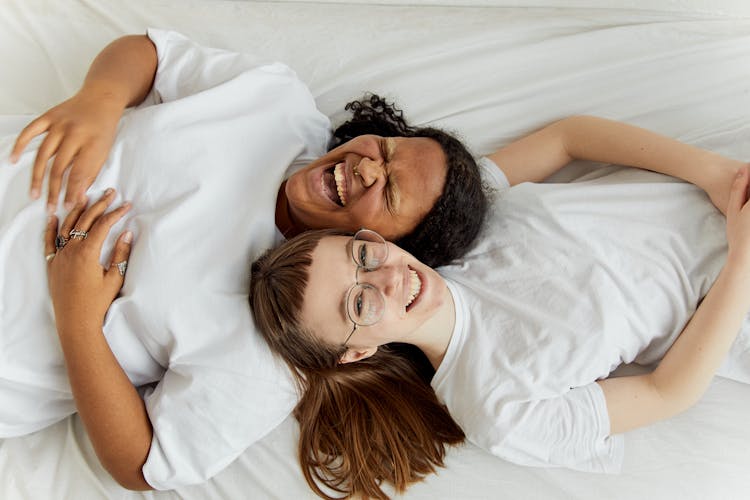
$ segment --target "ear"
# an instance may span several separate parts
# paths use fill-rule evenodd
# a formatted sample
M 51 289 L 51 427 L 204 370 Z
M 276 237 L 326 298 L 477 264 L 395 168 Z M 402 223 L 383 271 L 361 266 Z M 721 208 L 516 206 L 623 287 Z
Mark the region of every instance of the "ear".
M 377 352 L 377 346 L 365 349 L 356 349 L 348 348 L 346 352 L 343 354 L 339 360 L 339 364 L 344 364 L 359 361 L 367 358 L 371 356 Z

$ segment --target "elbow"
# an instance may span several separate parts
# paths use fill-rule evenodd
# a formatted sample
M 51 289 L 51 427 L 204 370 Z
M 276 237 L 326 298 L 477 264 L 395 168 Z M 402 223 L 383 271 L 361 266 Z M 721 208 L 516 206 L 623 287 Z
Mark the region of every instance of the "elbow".
M 110 473 L 117 483 L 124 488 L 131 491 L 150 491 L 154 489 L 146 482 L 141 473 L 139 473 L 137 478 L 131 474 L 125 475 L 121 474 L 117 475 Z
M 653 389 L 658 395 L 662 403 L 662 419 L 669 418 L 684 412 L 696 404 L 700 398 L 700 395 L 681 384 L 670 383 L 670 380 L 665 380 L 657 376 L 652 376 L 651 379 Z
M 149 491 L 154 489 L 145 479 L 142 472 L 142 464 L 135 466 L 126 466 L 123 464 L 110 464 L 102 463 L 104 467 L 110 475 L 119 485 L 128 490 L 135 491 Z

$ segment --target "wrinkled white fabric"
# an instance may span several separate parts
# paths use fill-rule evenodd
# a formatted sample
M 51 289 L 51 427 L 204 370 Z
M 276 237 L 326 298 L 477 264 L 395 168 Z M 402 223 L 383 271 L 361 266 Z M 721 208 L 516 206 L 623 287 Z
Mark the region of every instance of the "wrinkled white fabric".
M 154 430 L 152 446 L 143 471 L 148 482 L 158 490 L 199 482 L 215 474 L 284 419 L 295 403 L 295 392 L 287 368 L 276 361 L 254 327 L 247 299 L 250 261 L 279 241 L 274 218 L 277 190 L 289 170 L 324 154 L 329 134 L 329 120 L 318 112 L 308 90 L 288 67 L 278 63 L 262 65 L 253 57 L 202 47 L 174 32 L 148 31 L 158 50 L 159 64 L 152 92 L 145 103 L 122 118 L 110 156 L 88 194 L 94 200 L 110 185 L 118 190 L 115 206 L 128 199 L 134 209 L 110 234 L 101 258 L 106 263 L 114 240 L 126 228 L 134 231 L 134 243 L 123 290 L 107 314 L 103 331 L 121 366 L 135 385 L 154 384 L 145 390 L 145 402 Z M 30 170 L 37 148 L 28 148 L 18 165 L 0 165 L 0 436 L 23 435 L 46 426 L 75 411 L 55 329 L 47 288 L 41 236 L 45 225 L 44 200 L 33 202 L 27 198 Z M 5 139 L 0 154 L 5 164 L 13 137 Z
M 619 9 L 559 8 L 565 1 L 487 1 L 488 8 L 424 7 L 413 0 L 401 6 L 318 3 L 291 3 L 221 0 L 161 0 L 157 2 L 125 2 L 118 0 L 3 0 L 0 17 L 0 53 L 1 57 L 0 114 L 37 115 L 77 91 L 94 56 L 118 35 L 144 33 L 147 26 L 169 27 L 209 46 L 262 55 L 264 59 L 283 61 L 309 86 L 321 111 L 337 123 L 344 118 L 343 104 L 371 89 L 396 100 L 413 123 L 442 125 L 460 133 L 477 154 L 487 154 L 518 137 L 572 113 L 586 113 L 622 120 L 740 159 L 750 159 L 750 128 L 746 116 L 750 105 L 750 20 L 736 16 L 721 16 L 727 1 L 712 1 L 708 15 L 651 12 L 631 7 L 648 3 L 648 8 L 678 8 L 689 0 L 619 0 Z M 449 448 L 444 469 L 409 488 L 408 498 L 570 498 L 596 500 L 742 498 L 746 494 L 750 455 L 749 439 L 750 387 L 718 377 L 696 406 L 676 418 L 627 433 L 624 469 L 620 476 L 583 474 L 571 470 L 515 466 L 470 445 Z M 0 497 L 6 499 L 134 498 L 161 499 L 252 498 L 312 498 L 298 464 L 296 423 L 292 417 L 207 483 L 167 492 L 125 493 L 100 466 L 76 415 L 33 435 L 0 440 Z M 493 8 L 488 5 L 509 5 L 534 8 Z
M 722 268 L 726 255 L 725 219 L 699 188 L 666 176 L 636 169 L 607 167 L 571 183 L 524 183 L 511 188 L 495 173 L 495 192 L 486 228 L 476 246 L 458 263 L 440 270 L 450 283 L 457 309 L 456 326 L 446 354 L 431 384 L 470 440 L 500 457 L 527 466 L 562 466 L 584 471 L 619 472 L 623 456 L 623 436 L 609 436 L 609 419 L 603 393 L 595 381 L 606 377 L 619 365 L 629 363 L 651 364 L 659 360 L 675 340 Z M 746 324 L 720 373 L 750 383 L 750 354 Z M 490 170 L 493 164 L 485 158 L 483 167 Z

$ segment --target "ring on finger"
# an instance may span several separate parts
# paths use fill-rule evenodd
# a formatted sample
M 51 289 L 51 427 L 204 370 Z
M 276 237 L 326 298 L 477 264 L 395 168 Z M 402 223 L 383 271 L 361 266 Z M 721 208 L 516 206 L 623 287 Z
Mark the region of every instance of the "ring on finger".
M 74 229 L 70 231 L 69 236 L 70 234 L 70 239 L 79 239 L 83 240 L 87 238 L 88 234 L 88 232 L 75 229 Z
M 68 240 L 60 234 L 57 234 L 55 238 L 55 247 L 57 251 L 61 250 L 67 244 Z
M 45 257 L 46 262 L 48 262 L 48 263 L 52 261 L 56 255 L 56 252 L 54 252 L 47 254 Z
M 124 276 L 127 269 L 128 261 L 126 260 L 114 264 L 117 267 L 118 271 L 121 276 Z

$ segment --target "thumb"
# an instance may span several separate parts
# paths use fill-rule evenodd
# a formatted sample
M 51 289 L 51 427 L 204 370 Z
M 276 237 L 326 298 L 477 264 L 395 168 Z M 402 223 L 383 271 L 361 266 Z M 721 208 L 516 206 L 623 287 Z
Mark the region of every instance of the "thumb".
M 742 208 L 747 200 L 748 176 L 747 168 L 743 167 L 738 172 L 731 189 L 727 211 L 727 217 L 734 217 Z
M 131 231 L 125 231 L 120 237 L 117 242 L 113 251 L 109 268 L 106 273 L 105 278 L 106 282 L 118 290 L 124 282 L 125 274 L 129 257 L 131 250 L 131 246 L 133 235 Z

